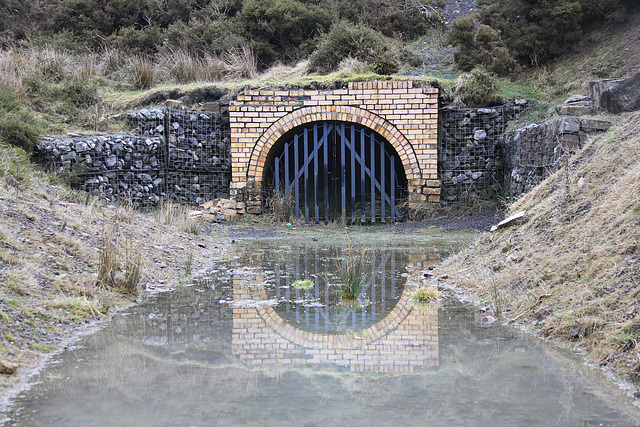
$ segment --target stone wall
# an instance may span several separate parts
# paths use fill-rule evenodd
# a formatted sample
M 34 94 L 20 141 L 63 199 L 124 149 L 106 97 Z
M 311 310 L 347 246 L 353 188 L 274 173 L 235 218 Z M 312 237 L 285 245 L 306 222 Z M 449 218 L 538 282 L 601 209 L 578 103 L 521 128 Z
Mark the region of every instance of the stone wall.
M 562 116 L 540 124 L 535 124 L 507 133 L 504 138 L 506 165 L 508 173 L 505 179 L 506 192 L 512 201 L 527 192 L 561 167 L 561 159 L 563 155 L 582 147 L 590 135 L 608 130 L 612 126 L 612 122 L 605 120 L 566 116 Z
M 138 207 L 154 206 L 164 199 L 169 199 L 186 204 L 200 204 L 217 198 L 228 197 L 231 165 L 228 117 L 226 112 L 172 110 L 156 108 L 128 112 L 126 118 L 128 125 L 140 136 L 122 135 L 64 138 L 47 138 L 38 145 L 40 159 L 57 172 L 68 176 L 72 186 L 111 201 L 123 196 L 130 198 Z
M 453 205 L 476 200 L 495 200 L 503 195 L 504 154 L 502 139 L 506 124 L 524 110 L 525 104 L 510 104 L 489 108 L 442 108 L 440 112 L 440 131 L 438 169 L 442 185 L 441 190 L 441 203 L 445 205 Z
M 155 205 L 166 195 L 163 140 L 157 137 L 139 137 L 127 135 L 109 135 L 92 137 L 46 138 L 38 146 L 39 159 L 57 173 L 69 177 L 71 187 L 84 190 L 95 196 L 99 196 L 109 201 L 115 201 L 118 196 L 128 195 L 136 205 L 143 206 Z

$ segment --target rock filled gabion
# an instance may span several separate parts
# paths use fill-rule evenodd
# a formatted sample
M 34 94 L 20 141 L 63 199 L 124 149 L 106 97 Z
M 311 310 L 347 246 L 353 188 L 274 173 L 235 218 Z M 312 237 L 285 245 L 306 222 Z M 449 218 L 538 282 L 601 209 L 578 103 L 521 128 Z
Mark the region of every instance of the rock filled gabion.
M 41 160 L 57 172 L 68 177 L 72 186 L 113 202 L 120 197 L 128 197 L 136 206 L 145 207 L 157 206 L 163 199 L 170 199 L 181 203 L 194 205 L 218 198 L 228 197 L 231 163 L 228 118 L 225 112 L 205 112 L 154 108 L 127 112 L 127 123 L 140 136 L 122 135 L 64 138 L 49 138 L 40 142 L 38 149 Z
M 501 139 L 507 122 L 514 119 L 526 107 L 516 104 L 488 108 L 442 108 L 440 119 L 441 137 L 439 141 L 439 162 L 438 166 L 441 182 L 441 204 L 457 204 L 477 200 L 494 200 L 503 195 L 504 155 Z
M 189 204 L 201 204 L 209 200 L 229 196 L 229 177 L 231 165 L 228 112 L 173 110 L 155 108 L 127 112 L 127 124 L 139 134 L 163 137 L 168 134 L 166 159 L 168 191 L 177 202 Z
M 112 201 L 126 195 L 137 205 L 144 206 L 156 205 L 165 195 L 164 144 L 163 139 L 156 137 L 140 137 L 125 135 L 111 135 L 107 136 L 60 138 L 49 138 L 41 141 L 37 148 L 40 158 L 56 172 L 68 177 L 73 188 L 85 190 L 91 194 Z
M 529 191 L 547 177 L 558 170 L 562 165 L 561 159 L 564 154 L 572 152 L 582 147 L 590 135 L 607 130 L 614 124 L 607 120 L 566 116 L 562 116 L 540 124 L 534 124 L 505 134 L 504 139 L 506 161 L 509 173 L 506 179 L 507 192 L 512 201 Z

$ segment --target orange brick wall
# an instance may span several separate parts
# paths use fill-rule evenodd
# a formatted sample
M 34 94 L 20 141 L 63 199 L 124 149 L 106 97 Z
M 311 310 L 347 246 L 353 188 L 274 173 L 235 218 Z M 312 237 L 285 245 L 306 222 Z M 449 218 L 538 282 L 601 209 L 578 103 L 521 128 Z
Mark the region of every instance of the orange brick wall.
M 334 90 L 253 90 L 241 94 L 230 103 L 229 111 L 231 132 L 232 175 L 231 195 L 244 195 L 250 213 L 261 213 L 261 188 L 266 159 L 272 146 L 289 130 L 310 122 L 323 121 L 341 121 L 357 123 L 376 131 L 392 145 L 400 157 L 408 180 L 409 201 L 424 201 L 439 202 L 440 186 L 437 174 L 438 89 L 415 87 L 412 81 L 383 81 L 379 82 L 350 82 L 346 88 Z

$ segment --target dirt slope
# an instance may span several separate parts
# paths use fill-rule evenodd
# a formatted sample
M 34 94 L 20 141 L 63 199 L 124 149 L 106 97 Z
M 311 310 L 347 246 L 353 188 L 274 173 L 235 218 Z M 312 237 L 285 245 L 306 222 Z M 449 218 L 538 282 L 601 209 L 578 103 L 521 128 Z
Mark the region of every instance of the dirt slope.
M 586 350 L 588 359 L 627 380 L 640 384 L 640 229 L 640 112 L 617 117 L 618 123 L 611 131 L 592 140 L 579 152 L 569 159 L 564 167 L 510 207 L 511 214 L 525 210 L 528 214 L 528 222 L 488 234 L 473 247 L 446 262 L 441 271 L 449 274 L 451 283 L 486 306 L 494 315 L 524 326 L 542 336 L 556 339 L 578 349 Z

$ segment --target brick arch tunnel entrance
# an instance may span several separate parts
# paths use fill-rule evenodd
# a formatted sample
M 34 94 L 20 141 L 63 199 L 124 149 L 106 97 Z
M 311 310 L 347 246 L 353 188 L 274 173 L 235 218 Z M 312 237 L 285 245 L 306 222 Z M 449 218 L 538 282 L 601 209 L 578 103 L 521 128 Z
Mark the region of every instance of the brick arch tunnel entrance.
M 268 195 L 284 202 L 295 217 L 307 221 L 326 222 L 341 218 L 352 223 L 357 222 L 394 221 L 401 216 L 398 203 L 406 197 L 407 178 L 398 154 L 390 143 L 378 133 L 359 124 L 341 121 L 309 122 L 294 128 L 282 136 L 273 146 L 267 157 L 262 187 Z
M 421 202 L 438 202 L 440 191 L 437 169 L 438 107 L 438 89 L 427 86 L 414 86 L 413 81 L 376 81 L 372 82 L 350 82 L 342 88 L 321 90 L 247 90 L 229 103 L 229 115 L 231 134 L 232 180 L 230 187 L 230 195 L 246 201 L 248 213 L 260 214 L 265 206 L 264 195 L 277 190 L 291 196 L 299 217 L 308 220 L 320 221 L 340 217 L 352 221 L 397 220 L 400 213 L 396 204 L 402 199 L 407 200 L 409 207 Z M 324 153 L 325 148 L 327 153 L 326 167 Z

